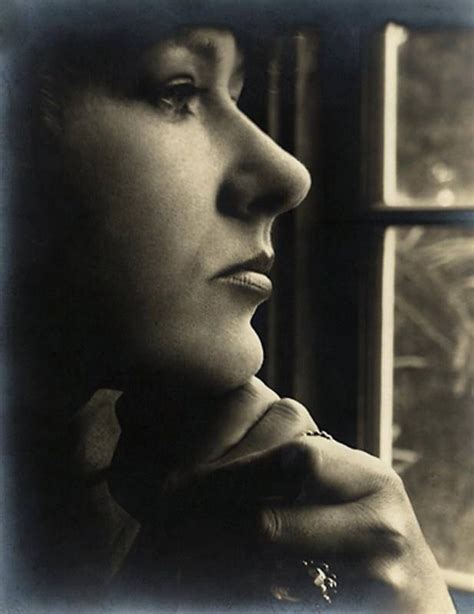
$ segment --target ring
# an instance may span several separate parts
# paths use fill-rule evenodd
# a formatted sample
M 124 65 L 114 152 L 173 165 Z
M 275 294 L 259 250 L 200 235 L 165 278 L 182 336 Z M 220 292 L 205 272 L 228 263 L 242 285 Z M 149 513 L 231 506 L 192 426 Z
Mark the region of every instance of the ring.
M 294 565 L 292 570 L 280 567 L 280 577 L 278 582 L 274 583 L 271 587 L 271 592 L 274 598 L 282 602 L 298 603 L 311 601 L 316 606 L 326 605 L 327 606 L 331 605 L 334 597 L 337 593 L 337 578 L 336 574 L 330 572 L 329 564 L 325 563 L 316 564 L 313 559 L 299 561 L 299 568 L 303 567 L 305 571 L 303 582 L 299 571 L 295 574 Z M 319 594 L 316 595 L 312 589 L 317 589 Z M 281 577 L 284 571 L 285 580 Z M 308 577 L 310 581 L 308 584 Z
M 333 440 L 333 438 L 330 434 L 323 430 L 318 429 L 316 430 L 310 430 L 303 433 L 307 436 L 319 436 L 329 440 Z
M 315 564 L 313 560 L 303 560 L 302 564 L 306 567 L 308 574 L 312 580 L 314 586 L 320 590 L 321 596 L 327 604 L 332 604 L 332 598 L 337 592 L 337 578 L 336 574 L 330 572 L 329 566 L 326 562 L 319 566 Z

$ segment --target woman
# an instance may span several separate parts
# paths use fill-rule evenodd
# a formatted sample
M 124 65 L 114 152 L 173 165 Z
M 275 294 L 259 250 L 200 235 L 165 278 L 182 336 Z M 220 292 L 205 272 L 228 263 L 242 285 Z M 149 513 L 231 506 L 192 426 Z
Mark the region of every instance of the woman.
M 137 38 L 109 23 L 103 27 L 70 32 L 36 57 L 39 115 L 34 125 L 30 164 L 38 179 L 30 204 L 13 226 L 18 237 L 42 235 L 33 260 L 26 253 L 18 266 L 18 300 L 11 303 L 13 329 L 25 331 L 13 351 L 17 392 L 14 425 L 17 529 L 15 547 L 27 540 L 31 551 L 18 568 L 30 582 L 34 606 L 63 589 L 67 599 L 109 599 L 119 607 L 221 607 L 227 602 L 273 608 L 279 601 L 292 610 L 305 604 L 306 584 L 309 588 L 309 608 L 331 601 L 334 585 L 322 561 L 328 561 L 344 586 L 341 605 L 406 612 L 452 612 L 453 607 L 435 561 L 421 533 L 400 480 L 376 459 L 332 440 L 319 431 L 306 409 L 294 400 L 282 399 L 255 377 L 263 361 L 261 342 L 251 324 L 256 308 L 271 295 L 270 269 L 274 258 L 270 232 L 276 217 L 302 202 L 311 184 L 307 170 L 259 129 L 239 108 L 244 62 L 238 39 L 228 28 L 203 25 L 159 31 L 150 25 Z M 25 491 L 34 504 L 25 512 Z M 35 593 L 31 578 L 43 577 Z

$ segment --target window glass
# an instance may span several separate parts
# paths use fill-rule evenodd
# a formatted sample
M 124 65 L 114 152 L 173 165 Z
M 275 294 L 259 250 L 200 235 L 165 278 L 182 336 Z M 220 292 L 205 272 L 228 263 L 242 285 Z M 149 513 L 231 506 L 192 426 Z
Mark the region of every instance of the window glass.
M 443 568 L 464 574 L 473 574 L 465 587 L 474 590 L 474 228 L 426 227 L 415 226 L 388 230 L 394 234 L 394 269 L 393 370 L 392 463 L 402 476 L 426 536 Z
M 386 30 L 384 44 L 384 107 L 383 188 L 384 204 L 391 206 L 436 207 L 474 207 L 474 30 L 456 30 L 437 32 L 413 31 L 391 23 Z

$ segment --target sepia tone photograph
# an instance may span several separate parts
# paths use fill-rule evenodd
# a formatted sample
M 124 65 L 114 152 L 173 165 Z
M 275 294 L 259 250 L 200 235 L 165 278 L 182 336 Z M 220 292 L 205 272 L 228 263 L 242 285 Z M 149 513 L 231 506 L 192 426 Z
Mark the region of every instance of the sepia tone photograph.
M 0 614 L 303 613 L 471 614 L 474 610 L 474 1 L 465 0 L 0 0 Z

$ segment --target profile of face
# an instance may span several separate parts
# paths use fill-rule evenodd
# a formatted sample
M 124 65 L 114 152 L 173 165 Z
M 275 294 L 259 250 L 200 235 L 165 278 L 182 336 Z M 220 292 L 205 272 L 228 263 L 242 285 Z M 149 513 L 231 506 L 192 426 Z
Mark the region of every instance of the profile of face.
M 133 95 L 110 90 L 104 84 L 92 83 L 73 92 L 64 113 L 64 140 L 69 174 L 76 178 L 82 204 L 89 220 L 89 233 L 82 237 L 80 255 L 83 290 L 101 297 L 97 315 L 105 340 L 113 338 L 113 354 L 107 358 L 118 371 L 164 375 L 179 383 L 218 392 L 240 386 L 259 370 L 263 357 L 261 343 L 250 322 L 256 309 L 272 293 L 268 274 L 273 260 L 271 229 L 277 216 L 300 203 L 310 187 L 308 171 L 255 125 L 236 105 L 243 86 L 242 59 L 234 36 L 226 29 L 198 28 L 179 33 L 148 48 L 135 67 L 139 86 Z

